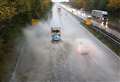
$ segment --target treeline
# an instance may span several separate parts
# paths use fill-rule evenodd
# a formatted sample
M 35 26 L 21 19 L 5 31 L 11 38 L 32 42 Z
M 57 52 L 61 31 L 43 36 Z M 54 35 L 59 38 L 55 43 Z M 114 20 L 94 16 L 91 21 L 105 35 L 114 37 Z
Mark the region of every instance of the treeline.
M 109 11 L 112 15 L 119 16 L 120 16 L 120 0 L 71 0 L 71 2 L 72 6 L 78 8 L 78 9 L 82 8 L 90 10 L 97 9 L 101 10 L 105 10 Z
M 8 20 L 6 19 L 11 19 L 13 17 L 18 14 L 23 13 L 29 12 L 29 16 L 31 13 L 31 17 L 39 18 L 43 16 L 41 15 L 44 15 L 47 10 L 48 12 L 48 10 L 51 5 L 51 0 L 0 0 L 0 22 L 3 21 Z
M 21 29 L 32 22 L 32 18 L 36 18 L 38 19 L 42 17 L 46 16 L 47 13 L 51 7 L 52 3 L 51 4 L 51 0 L 0 0 L 0 82 L 8 82 L 11 76 L 11 75 L 12 70 L 13 72 L 14 66 L 16 63 L 17 55 L 15 51 L 16 51 L 16 47 L 15 46 L 16 42 L 16 38 L 22 36 Z

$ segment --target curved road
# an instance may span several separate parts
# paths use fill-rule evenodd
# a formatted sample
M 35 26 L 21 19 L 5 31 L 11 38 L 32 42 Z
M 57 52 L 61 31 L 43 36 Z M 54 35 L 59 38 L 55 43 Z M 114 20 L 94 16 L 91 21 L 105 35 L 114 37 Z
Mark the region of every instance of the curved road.
M 120 82 L 120 58 L 102 43 L 97 39 L 89 32 L 84 28 L 76 18 L 66 11 L 66 10 L 62 9 L 61 12 L 58 12 L 58 6 L 56 3 L 53 7 L 52 11 L 52 15 L 50 15 L 49 20 L 44 22 L 39 23 L 37 26 L 31 27 L 24 29 L 24 33 L 25 37 L 24 43 L 19 49 L 18 47 L 18 52 L 20 55 L 15 71 L 11 80 L 11 82 Z M 58 43 L 51 43 L 50 38 L 51 40 L 50 31 L 51 26 L 61 26 L 62 28 L 62 37 L 63 41 Z

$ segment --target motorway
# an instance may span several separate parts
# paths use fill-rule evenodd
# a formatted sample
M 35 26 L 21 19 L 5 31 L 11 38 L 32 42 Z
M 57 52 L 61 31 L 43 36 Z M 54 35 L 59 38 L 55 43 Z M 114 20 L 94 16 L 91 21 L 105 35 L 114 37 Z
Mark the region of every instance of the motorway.
M 20 55 L 14 72 L 10 82 L 120 82 L 120 58 L 113 52 L 101 42 L 97 39 L 88 31 L 81 24 L 75 17 L 68 12 L 62 8 L 61 12 L 58 12 L 58 4 L 55 4 L 52 9 L 52 13 L 47 21 L 41 22 L 37 25 L 35 26 L 31 26 L 23 30 L 24 37 L 23 41 L 19 43 L 20 47 L 19 45 L 17 49 L 19 55 Z M 50 30 L 52 26 L 60 26 L 62 29 L 62 41 L 58 43 L 51 43 L 51 39 Z

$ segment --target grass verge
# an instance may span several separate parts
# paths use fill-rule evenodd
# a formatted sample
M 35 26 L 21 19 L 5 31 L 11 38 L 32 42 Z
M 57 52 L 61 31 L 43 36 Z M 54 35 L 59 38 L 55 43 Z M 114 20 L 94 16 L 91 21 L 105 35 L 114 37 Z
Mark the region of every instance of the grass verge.
M 3 21 L 5 22 L 2 24 L 2 23 L 0 24 L 5 26 L 4 27 L 4 28 L 0 30 L 0 82 L 7 82 L 9 81 L 9 77 L 10 78 L 15 66 L 18 53 L 17 55 L 16 52 L 16 40 L 19 35 L 19 37 L 22 36 L 22 32 L 21 30 L 24 26 L 25 28 L 25 25 L 30 23 L 30 18 L 28 14 L 24 13 L 21 13 L 12 18 L 12 20 Z
M 94 27 L 90 26 L 87 26 L 83 24 L 84 27 L 89 31 L 102 42 L 106 45 L 119 56 L 120 56 L 120 45 L 119 45 L 115 43 L 106 36 L 105 36 L 100 32 L 92 28 Z

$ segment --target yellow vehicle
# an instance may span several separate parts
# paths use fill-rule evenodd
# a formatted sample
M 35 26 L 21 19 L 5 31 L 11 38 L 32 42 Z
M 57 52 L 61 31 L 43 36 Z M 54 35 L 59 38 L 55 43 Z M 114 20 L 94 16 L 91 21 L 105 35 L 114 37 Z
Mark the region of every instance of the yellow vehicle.
M 91 26 L 93 24 L 92 21 L 92 17 L 90 16 L 89 18 L 89 16 L 85 18 L 84 23 L 86 25 Z
M 36 25 L 41 21 L 37 19 L 32 19 L 32 25 Z

